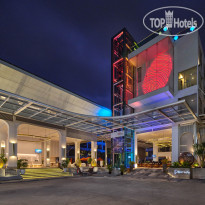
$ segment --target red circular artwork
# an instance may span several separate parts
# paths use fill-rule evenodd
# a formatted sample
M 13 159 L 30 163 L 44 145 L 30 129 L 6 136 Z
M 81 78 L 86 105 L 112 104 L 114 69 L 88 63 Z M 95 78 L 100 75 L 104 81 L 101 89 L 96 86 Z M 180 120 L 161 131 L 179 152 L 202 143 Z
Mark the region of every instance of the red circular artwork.
M 142 86 L 143 92 L 145 94 L 161 88 L 162 88 L 167 85 L 168 81 L 169 81 L 169 77 L 171 73 L 172 67 L 172 59 L 170 55 L 165 53 L 161 53 L 163 54 L 159 54 L 153 61 L 148 69 L 147 69 Z

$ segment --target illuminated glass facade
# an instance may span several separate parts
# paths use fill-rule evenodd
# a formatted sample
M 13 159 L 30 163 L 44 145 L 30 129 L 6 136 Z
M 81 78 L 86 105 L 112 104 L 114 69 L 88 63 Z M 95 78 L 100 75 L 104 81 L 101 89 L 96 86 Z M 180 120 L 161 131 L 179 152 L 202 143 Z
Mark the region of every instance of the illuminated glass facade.
M 128 114 L 133 113 L 133 109 L 128 106 L 128 100 L 134 98 L 134 67 L 128 60 L 128 54 L 132 51 L 133 47 L 137 45 L 131 35 L 127 31 L 125 28 L 112 38 L 112 63 L 111 61 L 112 67 L 112 110 L 113 116 L 119 116 Z M 129 163 L 134 160 L 133 152 L 134 148 L 133 137 L 133 131 L 128 129 L 124 129 L 124 137 L 119 137 L 112 139 L 112 149 L 113 163 L 115 167 L 119 167 L 121 163 L 125 165 L 125 166 L 129 167 Z
M 146 94 L 164 87 L 168 85 L 173 91 L 173 48 L 172 43 L 169 37 L 167 37 L 137 55 L 136 60 L 137 61 L 136 66 L 137 64 L 135 75 L 135 97 L 137 97 Z

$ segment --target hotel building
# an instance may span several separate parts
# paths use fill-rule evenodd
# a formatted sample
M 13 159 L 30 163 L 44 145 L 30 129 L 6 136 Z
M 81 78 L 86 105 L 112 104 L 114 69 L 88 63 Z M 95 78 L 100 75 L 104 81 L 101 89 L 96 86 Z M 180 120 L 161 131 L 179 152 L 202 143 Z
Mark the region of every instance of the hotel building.
M 203 119 L 205 115 L 204 100 L 204 55 L 198 32 L 176 38 L 153 34 L 138 43 L 133 38 L 126 29 L 122 30 L 112 38 L 112 60 L 111 64 L 112 80 L 112 111 L 73 93 L 1 60 L 0 65 L 0 132 L 1 154 L 5 154 L 8 159 L 8 168 L 16 168 L 17 159 L 27 159 L 30 167 L 55 167 L 66 158 L 66 149 L 70 144 L 75 146 L 75 160 L 80 158 L 80 143 L 91 142 L 91 157 L 97 161 L 97 141 L 103 140 L 105 144 L 105 164 L 107 164 L 107 147 L 111 147 L 111 163 L 117 168 L 123 163 L 128 167 L 131 161 L 140 162 L 149 157 L 150 160 L 157 161 L 166 158 L 171 161 L 178 161 L 179 153 L 188 152 L 193 153 L 192 145 L 199 140 L 205 140 Z

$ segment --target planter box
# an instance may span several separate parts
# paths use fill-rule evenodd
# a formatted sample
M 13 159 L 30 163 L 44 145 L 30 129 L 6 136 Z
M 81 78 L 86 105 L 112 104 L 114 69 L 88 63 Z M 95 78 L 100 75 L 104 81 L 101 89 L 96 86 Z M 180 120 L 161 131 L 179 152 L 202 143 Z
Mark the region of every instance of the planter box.
M 205 168 L 192 168 L 192 178 L 195 179 L 205 179 Z
M 5 177 L 5 169 L 2 169 L 1 167 L 0 172 L 0 177 Z
M 191 177 L 191 169 L 189 168 L 169 168 L 168 170 L 168 174 L 172 177 L 174 178 L 185 179 L 190 179 Z
M 63 168 L 63 171 L 66 172 L 67 172 L 68 168 Z

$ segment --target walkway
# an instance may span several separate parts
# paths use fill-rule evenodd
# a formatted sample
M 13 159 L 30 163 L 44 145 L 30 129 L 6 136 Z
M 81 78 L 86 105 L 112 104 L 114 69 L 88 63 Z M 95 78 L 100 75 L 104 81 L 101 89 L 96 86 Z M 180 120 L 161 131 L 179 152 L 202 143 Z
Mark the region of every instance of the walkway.
M 70 176 L 72 175 L 67 172 L 66 173 L 62 170 L 58 168 L 34 168 L 28 169 L 30 168 L 26 169 L 26 171 L 25 175 L 23 175 L 22 174 L 23 180 L 37 179 L 48 178 L 59 177 Z

